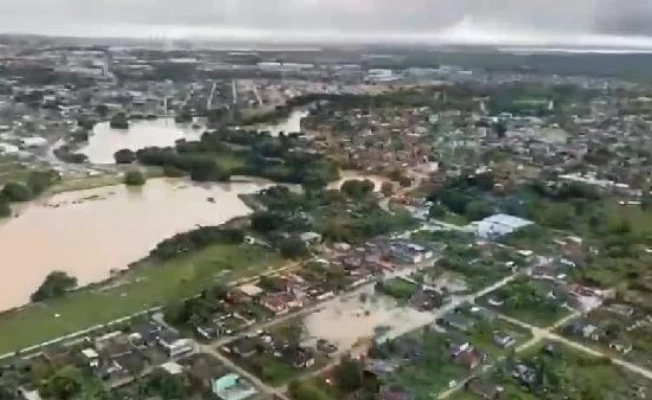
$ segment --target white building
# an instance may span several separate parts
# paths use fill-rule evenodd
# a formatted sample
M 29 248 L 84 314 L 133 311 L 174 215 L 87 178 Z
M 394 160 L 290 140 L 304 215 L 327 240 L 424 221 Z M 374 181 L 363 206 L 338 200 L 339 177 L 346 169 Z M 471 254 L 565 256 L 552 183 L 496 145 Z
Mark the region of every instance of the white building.
M 21 147 L 26 148 L 42 147 L 47 145 L 48 143 L 46 139 L 42 137 L 36 136 L 32 137 L 21 138 L 20 143 Z
M 532 221 L 527 220 L 517 217 L 505 214 L 496 214 L 480 221 L 474 222 L 470 225 L 477 235 L 483 238 L 487 238 L 500 237 L 511 233 L 527 226 L 533 225 Z

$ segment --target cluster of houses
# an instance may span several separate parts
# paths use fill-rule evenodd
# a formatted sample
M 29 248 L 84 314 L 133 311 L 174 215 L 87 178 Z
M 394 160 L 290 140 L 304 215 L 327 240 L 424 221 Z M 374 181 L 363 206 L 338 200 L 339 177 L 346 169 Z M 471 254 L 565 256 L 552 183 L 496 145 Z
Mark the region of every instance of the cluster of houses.
M 306 346 L 295 340 L 273 332 L 268 332 L 262 331 L 255 334 L 244 336 L 233 341 L 223 346 L 222 350 L 240 361 L 243 365 L 257 365 L 257 361 L 262 357 L 272 358 L 297 370 L 301 370 L 310 368 L 314 366 L 318 351 L 326 355 L 332 355 L 339 351 L 337 347 L 323 339 L 318 342 L 316 347 Z
M 602 345 L 607 346 L 612 350 L 623 355 L 629 354 L 633 349 L 632 341 L 629 338 L 633 335 L 638 335 L 637 331 L 649 328 L 652 324 L 652 315 L 629 304 L 621 303 L 611 303 L 589 314 L 585 317 L 577 319 L 567 324 L 563 329 L 566 334 L 576 337 L 580 337 L 587 341 L 598 343 Z
M 147 366 L 155 365 L 165 360 L 178 358 L 192 353 L 195 349 L 194 341 L 181 337 L 179 333 L 169 328 L 165 327 L 151 320 L 146 320 L 138 324 L 131 326 L 128 332 L 117 330 L 93 339 L 87 339 L 87 346 L 81 350 L 81 355 L 87 364 L 99 378 L 105 381 L 117 380 L 137 374 Z

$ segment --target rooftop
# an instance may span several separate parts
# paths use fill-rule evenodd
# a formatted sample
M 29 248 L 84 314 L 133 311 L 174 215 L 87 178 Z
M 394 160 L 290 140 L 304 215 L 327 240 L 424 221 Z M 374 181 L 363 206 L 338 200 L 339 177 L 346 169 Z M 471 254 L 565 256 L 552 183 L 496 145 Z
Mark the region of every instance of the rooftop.
M 236 373 L 231 373 L 217 379 L 212 382 L 212 388 L 214 393 L 222 400 L 243 400 L 255 395 L 257 392 L 248 382 L 244 380 Z

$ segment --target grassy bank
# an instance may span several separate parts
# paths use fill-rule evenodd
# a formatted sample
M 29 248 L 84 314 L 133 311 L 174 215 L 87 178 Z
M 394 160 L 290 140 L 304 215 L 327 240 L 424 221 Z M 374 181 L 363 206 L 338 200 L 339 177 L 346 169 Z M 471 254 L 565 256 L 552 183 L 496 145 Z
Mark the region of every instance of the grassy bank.
M 102 284 L 86 288 L 70 294 L 64 298 L 42 304 L 31 305 L 25 308 L 0 314 L 0 332 L 5 332 L 0 338 L 0 354 L 14 351 L 99 324 L 105 323 L 158 305 L 163 305 L 171 301 L 194 295 L 216 282 L 225 282 L 245 276 L 254 275 L 268 268 L 277 267 L 283 263 L 278 256 L 259 247 L 251 246 L 244 250 L 242 245 L 214 245 L 202 251 L 160 264 L 150 261 L 146 261 L 117 278 Z
M 115 172 L 117 173 L 104 174 L 73 179 L 65 179 L 59 182 L 48 190 L 45 194 L 52 195 L 66 192 L 93 189 L 103 187 L 123 184 L 123 179 L 122 172 Z M 139 167 L 143 172 L 147 178 L 159 178 L 164 176 L 162 169 L 155 167 Z M 119 169 L 126 170 L 133 168 L 133 166 L 118 166 Z

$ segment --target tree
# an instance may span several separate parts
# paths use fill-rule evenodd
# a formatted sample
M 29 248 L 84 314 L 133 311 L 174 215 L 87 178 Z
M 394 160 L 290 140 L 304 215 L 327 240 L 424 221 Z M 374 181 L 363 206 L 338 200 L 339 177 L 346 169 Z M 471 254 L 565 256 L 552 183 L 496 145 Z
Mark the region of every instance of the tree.
M 109 110 L 107 105 L 105 104 L 98 104 L 95 108 L 95 110 L 99 116 L 100 115 L 103 118 L 105 118 L 108 113 Z
M 74 289 L 77 285 L 77 278 L 69 276 L 66 272 L 60 271 L 52 271 L 46 278 L 39 288 L 31 296 L 31 302 L 38 302 L 53 298 L 62 297 L 70 290 Z
M 142 186 L 146 183 L 146 179 L 144 175 L 140 171 L 136 170 L 131 170 L 133 171 L 128 171 L 125 175 L 124 179 L 124 183 L 129 186 Z
M 59 174 L 55 171 L 32 171 L 28 177 L 27 181 L 27 185 L 32 192 L 32 195 L 35 196 L 42 194 L 44 191 L 58 180 L 59 180 Z
M 467 204 L 465 208 L 465 214 L 468 219 L 474 221 L 481 220 L 493 214 L 493 207 L 488 203 L 484 201 L 480 200 L 474 200 Z
M 175 178 L 180 178 L 185 176 L 186 172 L 180 169 L 170 165 L 165 165 L 163 168 L 163 172 L 166 177 Z
M 83 128 L 78 128 L 80 129 L 77 129 L 71 133 L 71 137 L 74 142 L 85 142 L 89 140 L 89 134 L 87 129 Z
M 12 213 L 9 200 L 1 193 L 0 194 L 0 218 L 7 217 L 11 216 L 11 212 Z
M 29 187 L 22 183 L 11 181 L 13 182 L 8 182 L 0 193 L 7 199 L 12 202 L 23 202 L 31 200 L 33 198 L 33 194 Z
M 301 181 L 301 185 L 305 193 L 309 193 L 316 192 L 325 188 L 328 183 L 326 179 L 319 174 L 310 173 L 312 174 L 305 175 Z
M 114 129 L 128 129 L 129 127 L 129 121 L 127 115 L 123 112 L 121 112 L 116 114 L 111 118 L 110 123 L 110 127 Z
M 337 385 L 343 392 L 350 393 L 359 389 L 362 385 L 362 368 L 359 362 L 348 356 L 344 356 L 339 364 L 334 369 L 334 375 L 337 381 Z
M 283 239 L 280 244 L 279 248 L 281 255 L 285 258 L 291 259 L 295 259 L 300 258 L 308 254 L 308 249 L 304 242 L 300 238 L 296 237 L 290 237 L 292 238 Z
M 344 182 L 341 186 L 340 190 L 352 199 L 361 200 L 370 195 L 374 191 L 375 185 L 372 181 L 366 179 L 364 180 L 348 180 Z
M 116 164 L 129 164 L 133 163 L 136 159 L 136 155 L 132 150 L 128 149 L 121 149 L 114 153 L 114 157 Z
M 283 226 L 285 222 L 283 216 L 278 213 L 266 211 L 267 212 L 258 212 L 254 214 L 251 218 L 251 226 L 255 231 L 263 233 L 267 233 L 271 231 L 277 230 Z
M 81 392 L 83 385 L 83 379 L 80 371 L 74 367 L 68 366 L 60 369 L 42 384 L 39 391 L 44 398 L 53 398 L 57 400 L 67 400 L 75 398 Z
M 383 182 L 381 186 L 381 192 L 385 197 L 389 197 L 393 194 L 394 190 L 394 185 L 390 182 Z
M 398 180 L 400 186 L 404 188 L 407 188 L 411 186 L 412 184 L 412 179 L 406 176 L 401 176 Z
M 431 218 L 438 219 L 442 218 L 446 215 L 447 211 L 446 207 L 438 203 L 435 203 L 430 207 L 429 212 L 429 217 Z
M 155 370 L 150 376 L 144 384 L 145 385 L 144 390 L 148 396 L 159 396 L 164 400 L 176 400 L 185 399 L 187 395 L 187 391 L 183 379 L 178 376 L 173 376 L 162 370 Z
M 507 131 L 507 127 L 504 121 L 502 121 L 495 123 L 492 127 L 498 138 L 502 138 L 501 139 L 505 137 Z

